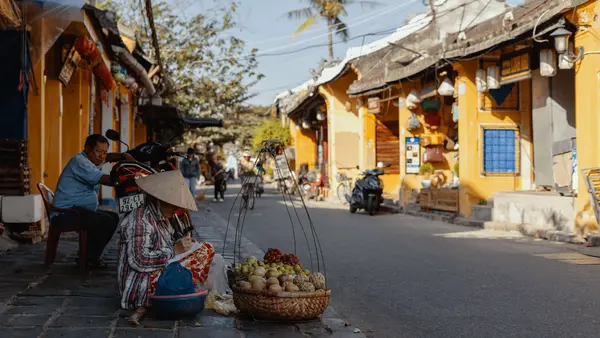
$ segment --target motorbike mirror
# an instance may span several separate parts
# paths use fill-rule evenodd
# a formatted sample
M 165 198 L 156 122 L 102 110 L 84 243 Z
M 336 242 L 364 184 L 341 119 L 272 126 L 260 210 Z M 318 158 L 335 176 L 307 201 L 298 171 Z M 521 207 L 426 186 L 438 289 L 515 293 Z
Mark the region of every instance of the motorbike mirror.
M 105 133 L 105 135 L 108 139 L 113 141 L 120 142 L 120 133 L 112 129 L 108 129 Z
M 112 129 L 108 129 L 105 133 L 106 138 L 107 138 L 112 141 L 119 142 L 126 146 L 128 152 L 129 150 L 129 145 L 121 140 L 119 132 L 116 131 Z

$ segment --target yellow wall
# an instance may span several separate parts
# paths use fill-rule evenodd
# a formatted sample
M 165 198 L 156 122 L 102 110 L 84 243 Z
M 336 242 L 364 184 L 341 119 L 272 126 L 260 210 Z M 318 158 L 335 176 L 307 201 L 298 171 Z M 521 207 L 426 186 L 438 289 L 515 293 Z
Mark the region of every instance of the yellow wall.
M 600 115 L 599 111 L 600 103 L 600 55 L 591 54 L 585 56 L 575 67 L 575 77 L 576 138 L 578 173 L 578 194 L 576 210 L 579 215 L 583 210 L 588 218 L 586 222 L 577 216 L 575 226 L 580 229 L 587 224 L 588 230 L 597 230 L 597 223 L 594 219 L 589 197 L 581 170 L 593 167 L 600 167 L 600 137 L 597 133 L 600 129 Z M 575 47 L 584 47 L 586 52 L 600 50 L 600 21 L 594 19 L 595 14 L 600 11 L 600 4 L 596 1 L 590 1 L 576 9 L 576 15 L 571 17 L 575 24 L 588 26 L 586 30 L 579 30 L 575 36 Z
M 460 214 L 467 216 L 471 215 L 471 207 L 480 201 L 490 199 L 495 192 L 520 190 L 529 190 L 533 181 L 531 134 L 531 86 L 529 80 L 520 82 L 521 96 L 520 111 L 501 113 L 479 112 L 478 102 L 479 98 L 475 82 L 475 74 L 478 67 L 478 60 L 457 62 L 453 65 L 458 74 L 457 81 L 464 91 L 459 90 L 458 102 L 460 111 L 459 126 L 459 134 L 460 156 L 459 160 L 460 174 Z M 487 123 L 516 124 L 520 125 L 521 144 L 520 151 L 521 155 L 520 160 L 521 164 L 520 169 L 521 175 L 509 177 L 486 177 L 481 174 L 483 153 L 480 149 L 480 126 Z
M 80 69 L 79 71 L 81 75 L 81 108 L 82 106 L 81 113 L 80 136 L 82 141 L 81 148 L 85 140 L 89 134 L 89 120 L 90 110 L 91 88 L 91 79 L 92 73 L 88 70 Z
M 337 152 L 352 152 L 356 153 L 360 166 L 360 150 L 356 148 L 359 144 L 341 144 L 336 141 L 336 133 L 344 132 L 356 133 L 357 139 L 360 140 L 361 128 L 359 113 L 360 109 L 357 105 L 356 99 L 350 99 L 346 92 L 351 84 L 359 77 L 353 69 L 347 71 L 345 75 L 327 85 L 320 87 L 319 91 L 325 100 L 327 107 L 328 139 L 329 157 L 328 161 L 329 167 L 329 182 L 331 187 L 336 187 L 338 183 L 336 177 L 339 171 L 345 172 L 348 176 L 352 177 L 356 175 L 356 170 L 352 168 L 339 168 L 336 161 Z M 350 101 L 352 107 L 350 112 L 346 111 L 345 102 Z
M 424 127 L 424 112 L 419 107 L 415 111 L 421 124 L 421 128 L 414 130 L 408 130 L 406 127 L 407 122 L 412 116 L 412 111 L 407 108 L 405 103 L 399 110 L 400 136 L 400 163 L 401 183 L 405 189 L 414 190 L 420 190 L 422 186 L 421 181 L 426 177 L 418 174 L 406 174 L 406 144 L 405 139 L 408 137 L 421 137 L 432 134 L 431 130 Z M 442 170 L 449 183 L 452 178 L 453 170 L 456 162 L 455 158 L 457 151 L 448 151 L 444 149 L 444 154 L 445 162 L 441 163 L 432 163 L 436 171 Z M 451 120 L 451 107 L 442 104 L 442 107 L 439 114 L 442 118 L 442 125 L 438 128 L 437 133 L 448 134 L 449 127 L 448 125 Z M 413 90 L 421 91 L 421 86 L 419 82 L 406 82 L 402 84 L 401 93 L 401 97 L 404 98 Z M 421 164 L 423 164 L 423 155 L 426 149 L 421 145 Z
M 45 141 L 44 145 L 45 159 L 45 183 L 50 189 L 55 190 L 58 179 L 63 168 L 62 163 L 62 117 L 60 114 L 60 98 L 62 90 L 62 84 L 57 80 L 47 79 L 46 83 L 45 102 Z
M 296 170 L 298 170 L 300 165 L 304 164 L 308 164 L 310 170 L 314 169 L 316 163 L 317 155 L 316 142 L 316 138 L 315 131 L 311 129 L 301 129 L 296 131 L 296 141 L 295 145 L 296 153 Z
M 69 162 L 70 158 L 83 149 L 84 144 L 81 131 L 82 117 L 80 113 L 81 107 L 81 79 L 82 81 L 81 71 L 76 71 L 73 75 L 68 85 L 63 88 L 63 97 L 62 138 L 62 165 L 64 166 Z

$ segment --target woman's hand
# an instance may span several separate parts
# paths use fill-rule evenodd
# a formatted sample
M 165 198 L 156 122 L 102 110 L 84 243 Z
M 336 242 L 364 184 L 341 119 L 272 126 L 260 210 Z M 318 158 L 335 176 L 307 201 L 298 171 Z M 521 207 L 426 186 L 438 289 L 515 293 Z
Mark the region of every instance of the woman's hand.
M 188 236 L 182 238 L 175 242 L 174 249 L 175 254 L 180 254 L 188 250 L 192 247 L 192 238 Z

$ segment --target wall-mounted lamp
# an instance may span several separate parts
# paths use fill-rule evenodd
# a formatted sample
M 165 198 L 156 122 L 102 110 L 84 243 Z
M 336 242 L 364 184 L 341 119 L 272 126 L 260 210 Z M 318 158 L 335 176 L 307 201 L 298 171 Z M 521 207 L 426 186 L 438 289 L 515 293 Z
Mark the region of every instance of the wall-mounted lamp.
M 569 48 L 569 40 L 572 34 L 572 32 L 562 27 L 557 29 L 549 35 L 554 38 L 556 52 L 560 55 L 559 65 L 561 69 L 568 69 L 568 65 L 574 64 L 579 61 L 583 58 L 585 54 L 584 47 L 579 47 L 577 56 L 572 52 L 572 48 Z
M 309 129 L 310 127 L 310 125 L 307 121 L 303 121 L 302 124 L 302 128 L 305 129 Z
M 301 128 L 301 126 L 300 125 L 296 125 L 296 130 L 300 130 Z
M 316 115 L 316 119 L 319 121 L 324 121 L 325 119 L 325 114 L 322 112 L 318 112 Z
M 558 54 L 563 54 L 567 52 L 568 50 L 569 39 L 572 34 L 573 33 L 564 28 L 559 28 L 554 31 L 554 32 L 549 35 L 554 38 L 555 46 L 555 48 Z

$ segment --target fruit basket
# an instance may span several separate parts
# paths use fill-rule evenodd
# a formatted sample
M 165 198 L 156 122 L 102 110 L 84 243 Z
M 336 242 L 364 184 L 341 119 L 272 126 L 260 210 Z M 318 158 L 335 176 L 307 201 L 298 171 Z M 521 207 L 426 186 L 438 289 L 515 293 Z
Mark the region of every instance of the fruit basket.
M 286 192 L 282 192 L 282 198 L 289 217 L 293 244 L 293 253 L 283 253 L 280 249 L 269 248 L 262 260 L 255 257 L 242 257 L 241 253 L 242 235 L 245 219 L 250 208 L 246 198 L 240 198 L 243 188 L 235 199 L 230 213 L 224 242 L 223 255 L 233 257 L 233 262 L 228 271 L 228 281 L 233 292 L 234 302 L 239 312 L 257 319 L 292 321 L 313 319 L 321 316 L 330 303 L 331 291 L 328 287 L 322 249 L 314 225 L 302 196 L 295 197 Z M 261 168 L 268 158 L 272 158 L 275 166 L 274 171 L 280 172 L 279 163 L 274 159 L 280 155 L 285 156 L 283 143 L 276 141 L 263 141 L 263 147 L 256 156 L 255 167 Z M 304 265 L 297 253 L 298 243 L 296 238 L 303 238 L 306 245 Z M 227 240 L 230 233 L 234 235 L 233 248 L 227 248 Z M 258 178 L 249 175 L 242 181 L 242 186 Z M 232 215 L 236 209 L 238 213 L 234 224 L 231 224 Z

